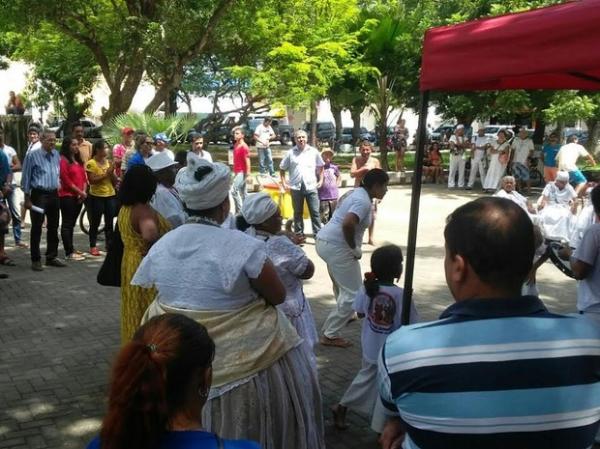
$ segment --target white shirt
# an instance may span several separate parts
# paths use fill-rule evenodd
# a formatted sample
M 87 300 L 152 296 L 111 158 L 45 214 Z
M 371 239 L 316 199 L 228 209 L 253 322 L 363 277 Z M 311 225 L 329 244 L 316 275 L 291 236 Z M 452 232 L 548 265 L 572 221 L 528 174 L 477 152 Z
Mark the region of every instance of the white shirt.
M 26 152 L 26 154 L 30 152 L 41 148 L 42 147 L 41 143 L 42 142 L 38 140 L 36 143 L 32 144 L 30 143 Z
M 16 150 L 12 147 L 8 145 L 5 144 L 1 149 L 7 157 L 10 165 L 12 166 L 12 162 L 14 157 L 17 155 Z
M 568 183 L 561 191 L 554 182 L 549 182 L 545 187 L 542 193 L 543 196 L 548 198 L 550 204 L 570 205 L 570 202 L 577 196 L 575 191 L 573 187 Z
M 256 147 L 259 148 L 265 148 L 269 147 L 271 137 L 275 137 L 275 133 L 271 126 L 264 126 L 263 124 L 259 124 L 254 131 L 254 135 L 257 136 Z
M 585 148 L 581 145 L 576 143 L 570 143 L 562 146 L 557 154 L 556 158 L 559 170 L 568 171 L 573 171 L 578 170 L 576 163 L 579 157 L 586 157 L 590 155 Z
M 193 223 L 187 223 L 167 233 L 153 245 L 140 264 L 131 284 L 147 287 L 154 285 L 158 291 L 158 299 L 161 304 L 173 307 L 194 310 L 236 310 L 257 299 L 258 295 L 251 287 L 248 279 L 256 279 L 261 272 L 267 258 L 264 243 L 240 231 L 224 229 L 218 226 Z
M 527 166 L 527 159 L 530 153 L 534 150 L 534 146 L 533 142 L 530 138 L 522 139 L 517 136 L 513 141 L 512 146 L 514 153 L 513 162 L 517 162 Z
M 458 148 L 458 145 L 461 145 L 467 142 L 467 138 L 464 136 L 458 136 L 454 134 L 450 137 L 449 142 L 455 144 L 455 146 L 451 146 L 451 153 L 450 151 L 451 156 L 454 155 L 459 155 L 463 154 L 464 150 L 464 148 Z
M 170 160 L 174 161 L 175 157 L 175 156 L 172 150 L 166 148 L 161 151 L 154 150 L 152 151 L 152 155 L 163 152 L 167 154 L 169 156 Z
M 316 190 L 318 181 L 316 173 L 318 169 L 323 167 L 324 162 L 319 152 L 316 148 L 306 145 L 301 152 L 296 145 L 287 152 L 280 164 L 280 170 L 289 171 L 289 177 L 288 184 L 292 190 L 301 190 L 303 182 L 307 191 Z
M 169 221 L 173 229 L 185 223 L 187 216 L 184 209 L 183 204 L 174 188 L 169 189 L 161 184 L 158 184 L 155 194 L 149 204 L 166 219 Z
M 512 201 L 522 208 L 526 212 L 528 212 L 527 203 L 527 199 L 517 191 L 506 192 L 504 189 L 501 189 L 492 196 L 508 199 Z
M 398 329 L 401 324 L 402 305 L 403 289 L 393 285 L 380 285 L 378 293 L 371 299 L 366 292 L 363 285 L 354 300 L 353 309 L 357 312 L 365 315 L 362 324 L 361 342 L 362 346 L 362 356 L 365 361 L 372 364 L 376 364 L 383 346 L 389 334 Z M 412 301 L 411 306 L 409 325 L 418 322 L 418 314 Z
M 600 313 L 600 224 L 594 224 L 585 231 L 582 241 L 575 251 L 573 257 L 592 266 L 591 270 L 586 278 L 578 282 L 577 295 L 577 307 L 579 311 L 583 311 Z
M 328 242 L 341 244 L 349 248 L 343 235 L 342 224 L 347 214 L 352 213 L 358 217 L 359 221 L 356 226 L 355 235 L 355 241 L 356 247 L 361 248 L 364 233 L 371 223 L 372 219 L 372 201 L 365 189 L 359 187 L 344 194 L 339 201 L 332 218 L 318 233 L 318 238 Z
M 213 160 L 211 155 L 208 151 L 204 150 L 203 150 L 199 153 L 195 153 L 198 157 L 207 161 L 211 163 L 213 163 Z
M 474 136 L 473 141 L 476 151 L 483 151 L 485 150 L 485 146 L 489 144 L 490 142 L 488 137 L 486 136 L 482 136 L 476 135 L 478 136 Z

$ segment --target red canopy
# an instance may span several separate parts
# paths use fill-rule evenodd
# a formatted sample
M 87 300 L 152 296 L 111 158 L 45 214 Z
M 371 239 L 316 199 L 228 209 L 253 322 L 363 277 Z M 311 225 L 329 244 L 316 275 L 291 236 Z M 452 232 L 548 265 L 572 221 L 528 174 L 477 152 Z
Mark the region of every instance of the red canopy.
M 521 13 L 517 13 L 450 26 L 432 28 L 426 32 L 424 41 L 420 83 L 420 90 L 462 91 L 521 89 L 567 89 L 600 90 L 600 0 L 580 0 Z

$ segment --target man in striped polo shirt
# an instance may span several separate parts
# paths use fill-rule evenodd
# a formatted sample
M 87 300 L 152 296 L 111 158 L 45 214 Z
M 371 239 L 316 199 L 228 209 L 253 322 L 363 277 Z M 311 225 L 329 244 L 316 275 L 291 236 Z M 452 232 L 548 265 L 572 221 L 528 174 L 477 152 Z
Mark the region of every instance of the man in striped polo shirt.
M 388 337 L 380 358 L 381 398 L 390 415 L 381 439 L 383 448 L 437 449 L 446 448 L 558 449 L 591 447 L 600 421 L 600 327 L 580 315 L 567 316 L 550 313 L 536 296 L 520 296 L 521 286 L 531 268 L 534 254 L 534 241 L 532 224 L 526 213 L 514 203 L 502 198 L 487 197 L 462 205 L 449 216 L 445 230 L 446 252 L 444 264 L 447 283 L 456 303 L 446 309 L 438 321 L 402 327 Z

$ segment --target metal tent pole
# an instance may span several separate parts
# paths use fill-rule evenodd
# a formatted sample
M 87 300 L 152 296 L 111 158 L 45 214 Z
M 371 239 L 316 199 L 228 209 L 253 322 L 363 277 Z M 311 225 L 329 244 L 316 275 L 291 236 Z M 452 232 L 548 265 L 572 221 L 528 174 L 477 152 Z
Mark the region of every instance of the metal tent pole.
M 406 260 L 404 274 L 405 279 L 403 297 L 403 307 L 401 321 L 402 325 L 408 324 L 410 317 L 410 308 L 412 300 L 414 266 L 416 246 L 419 209 L 423 168 L 423 162 L 425 146 L 427 142 L 427 118 L 429 102 L 429 91 L 423 91 L 420 96 L 419 113 L 414 173 L 412 181 L 412 191 L 410 213 L 409 227 Z

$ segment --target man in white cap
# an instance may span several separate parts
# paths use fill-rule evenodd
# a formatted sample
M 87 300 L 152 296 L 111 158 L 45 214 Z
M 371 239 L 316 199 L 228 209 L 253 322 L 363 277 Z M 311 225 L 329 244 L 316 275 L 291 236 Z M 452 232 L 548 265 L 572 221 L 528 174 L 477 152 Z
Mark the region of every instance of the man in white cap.
M 533 142 L 529 137 L 529 133 L 525 127 L 521 127 L 517 135 L 512 142 L 511 147 L 513 151 L 513 156 L 511 168 L 517 182 L 517 190 L 521 191 L 523 187 L 523 183 L 525 183 L 527 188 L 527 194 L 531 194 L 531 182 L 529 174 L 529 170 L 528 161 L 534 150 L 534 146 Z
M 159 133 L 154 135 L 154 152 L 159 153 L 163 152 L 167 154 L 171 160 L 174 160 L 174 154 L 171 150 L 167 148 L 168 145 L 171 141 L 166 134 L 167 133 Z
M 152 170 L 158 182 L 158 185 L 155 194 L 149 204 L 166 219 L 170 222 L 173 229 L 183 224 L 187 218 L 182 202 L 177 191 L 174 186 L 177 170 L 178 163 L 170 158 L 167 152 L 157 152 L 148 159 L 146 163 Z
M 460 124 L 456 128 L 454 133 L 450 138 L 449 142 L 450 146 L 450 158 L 448 182 L 448 188 L 453 188 L 457 185 L 455 179 L 458 172 L 458 188 L 464 188 L 465 179 L 465 168 L 466 164 L 465 153 L 470 144 L 467 138 L 464 134 L 464 125 Z
M 473 188 L 477 174 L 479 173 L 480 180 L 482 187 L 486 176 L 486 172 L 485 168 L 486 162 L 486 151 L 489 144 L 489 140 L 487 136 L 485 136 L 485 128 L 479 127 L 477 135 L 473 139 L 472 143 L 473 157 L 471 161 L 471 165 L 468 183 L 466 189 L 470 190 Z
M 577 195 L 574 189 L 569 183 L 569 174 L 565 171 L 558 171 L 555 181 L 548 183 L 542 192 L 542 196 L 538 210 L 541 209 L 540 216 L 540 220 L 544 230 L 544 234 L 547 238 L 568 241 L 572 233 L 575 222 L 575 215 L 577 205 L 575 201 Z
M 584 157 L 591 166 L 595 165 L 595 161 L 593 157 L 583 146 L 578 143 L 578 139 L 576 135 L 572 135 L 568 137 L 566 145 L 562 146 L 556 156 L 556 158 L 558 165 L 558 169 L 568 172 L 569 177 L 569 181 L 575 185 L 577 194 L 580 195 L 585 191 L 587 180 L 576 164 L 579 158 Z

